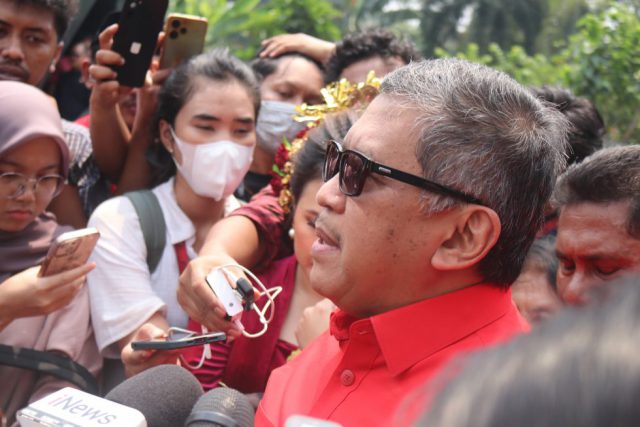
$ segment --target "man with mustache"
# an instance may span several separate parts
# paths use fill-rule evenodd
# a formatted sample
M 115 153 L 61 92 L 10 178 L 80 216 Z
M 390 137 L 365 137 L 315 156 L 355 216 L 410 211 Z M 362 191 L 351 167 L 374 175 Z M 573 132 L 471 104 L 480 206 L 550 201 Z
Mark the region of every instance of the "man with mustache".
M 71 13 L 70 0 L 0 0 L 0 80 L 14 80 L 37 86 L 42 83 L 48 72 L 53 72 L 63 49 L 62 37 L 68 25 Z M 60 223 L 83 227 L 86 223 L 87 214 L 93 209 L 88 197 L 98 183 L 100 173 L 93 162 L 91 143 L 88 131 L 80 126 L 63 120 L 63 131 L 72 156 L 69 183 L 50 206 L 50 210 L 55 213 Z
M 354 426 L 391 425 L 397 413 L 405 426 L 414 415 L 402 405 L 407 397 L 425 395 L 425 385 L 455 356 L 509 339 L 527 328 L 511 301 L 509 287 L 518 275 L 528 249 L 543 219 L 543 210 L 563 161 L 566 124 L 561 114 L 547 107 L 507 75 L 480 65 L 454 59 L 414 62 L 389 74 L 382 83 L 381 93 L 367 108 L 342 142 L 328 142 L 323 184 L 316 197 L 322 209 L 316 223 L 317 239 L 312 249 L 311 287 L 337 305 L 329 330 L 312 342 L 296 359 L 272 373 L 257 413 L 256 426 L 283 425 L 292 414 L 305 415 Z

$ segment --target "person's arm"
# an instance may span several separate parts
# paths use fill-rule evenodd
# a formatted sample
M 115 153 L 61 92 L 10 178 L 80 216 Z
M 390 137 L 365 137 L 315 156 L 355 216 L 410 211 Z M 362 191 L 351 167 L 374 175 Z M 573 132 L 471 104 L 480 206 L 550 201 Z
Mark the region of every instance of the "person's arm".
M 62 189 L 61 193 L 57 197 L 52 200 L 47 209 L 56 215 L 56 219 L 59 224 L 65 225 L 69 225 L 77 229 L 86 227 L 87 222 L 87 218 L 85 214 L 83 205 L 79 195 L 78 189 L 75 185 L 65 184 Z
M 294 34 L 281 34 L 265 39 L 262 43 L 262 50 L 259 55 L 262 57 L 277 57 L 283 54 L 291 52 L 298 52 L 306 55 L 324 64 L 328 62 L 335 49 L 335 44 L 303 33 L 296 33 Z
M 0 331 L 8 325 L 15 319 L 48 314 L 58 310 L 68 305 L 84 285 L 87 273 L 94 269 L 95 263 L 88 263 L 79 267 L 54 275 L 46 277 L 38 277 L 40 266 L 33 267 L 10 277 L 0 284 Z
M 146 157 L 147 151 L 154 142 L 155 131 L 153 118 L 157 107 L 157 96 L 164 82 L 170 73 L 171 69 L 149 72 L 149 84 L 138 91 L 138 107 L 126 158 L 120 178 L 117 184 L 117 193 L 121 194 L 143 188 L 148 188 L 151 184 L 151 169 Z
M 118 342 L 136 331 L 158 312 L 164 312 L 166 305 L 152 287 L 151 276 L 146 259 L 147 251 L 139 220 L 131 202 L 126 197 L 116 197 L 105 202 L 96 209 L 89 220 L 89 225 L 98 229 L 101 235 L 91 256 L 92 260 L 96 262 L 97 268 L 88 278 L 89 291 L 92 313 L 92 321 L 98 346 L 105 357 L 118 358 L 122 355 Z
M 206 283 L 205 278 L 213 268 L 221 265 L 238 263 L 248 268 L 264 262 L 265 258 L 273 259 L 278 251 L 282 234 L 281 225 L 284 220 L 284 214 L 269 186 L 269 190 L 259 193 L 250 203 L 235 211 L 232 215 L 217 222 L 210 231 L 198 258 L 192 260 L 181 276 L 177 294 L 179 303 L 191 318 L 205 326 L 210 330 L 221 330 L 232 336 L 239 336 L 239 331 L 231 322 L 224 320 L 225 311 Z
M 100 48 L 96 55 L 96 64 L 90 66 L 89 72 L 91 77 L 95 82 L 90 99 L 90 108 L 91 114 L 90 129 L 95 161 L 103 174 L 113 182 L 118 182 L 124 165 L 127 153 L 127 143 L 130 137 L 129 131 L 119 111 L 118 102 L 121 95 L 133 89 L 123 88 L 116 79 L 117 74 L 109 65 L 121 65 L 124 60 L 119 54 L 111 50 L 114 36 L 118 29 L 118 25 L 114 24 L 103 31 L 99 36 Z

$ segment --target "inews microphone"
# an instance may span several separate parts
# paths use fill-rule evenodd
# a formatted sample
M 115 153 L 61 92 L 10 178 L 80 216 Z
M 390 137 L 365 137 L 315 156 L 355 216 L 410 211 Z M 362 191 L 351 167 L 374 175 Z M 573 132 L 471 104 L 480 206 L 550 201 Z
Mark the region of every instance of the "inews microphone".
M 221 387 L 213 389 L 203 395 L 197 402 L 187 420 L 185 427 L 252 427 L 254 424 L 254 409 L 247 396 L 234 389 Z
M 160 365 L 145 371 L 128 379 L 110 391 L 104 398 L 138 410 L 145 416 L 148 427 L 174 427 L 183 425 L 195 403 L 203 393 L 201 386 L 194 376 L 184 369 L 176 365 Z
M 17 419 L 21 427 L 105 427 L 148 427 L 143 414 L 137 410 L 93 395 L 70 387 L 66 387 L 51 394 L 31 404 L 17 413 Z

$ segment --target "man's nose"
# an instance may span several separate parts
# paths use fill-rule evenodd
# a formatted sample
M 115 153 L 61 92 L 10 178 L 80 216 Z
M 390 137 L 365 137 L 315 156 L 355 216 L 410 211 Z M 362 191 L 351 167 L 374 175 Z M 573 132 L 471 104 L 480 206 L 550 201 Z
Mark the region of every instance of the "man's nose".
M 337 174 L 327 181 L 321 186 L 316 195 L 316 200 L 320 206 L 330 209 L 338 213 L 342 213 L 344 210 L 346 200 L 346 196 L 339 190 L 339 174 Z
M 561 296 L 564 302 L 571 305 L 583 305 L 587 303 L 589 299 L 588 295 L 590 290 L 599 285 L 602 281 L 592 275 L 585 274 L 580 272 L 573 275 L 567 285 L 564 289 Z
M 24 58 L 24 53 L 22 47 L 21 41 L 19 36 L 11 34 L 6 37 L 0 43 L 0 53 L 3 57 L 8 58 L 16 62 L 21 62 Z

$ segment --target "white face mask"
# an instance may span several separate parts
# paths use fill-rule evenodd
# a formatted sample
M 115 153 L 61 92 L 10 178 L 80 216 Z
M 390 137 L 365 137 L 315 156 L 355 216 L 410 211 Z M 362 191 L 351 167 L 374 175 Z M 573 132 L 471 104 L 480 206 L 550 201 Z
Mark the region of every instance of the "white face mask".
M 303 123 L 296 122 L 293 118 L 296 114 L 295 105 L 288 103 L 277 101 L 262 101 L 256 127 L 257 140 L 259 146 L 269 153 L 274 155 L 285 137 L 290 143 L 300 131 L 306 127 Z
M 219 201 L 232 194 L 241 182 L 249 168 L 253 158 L 254 146 L 246 146 L 230 141 L 219 141 L 202 144 L 189 144 L 177 137 L 172 127 L 171 133 L 181 154 L 182 164 L 177 163 L 174 156 L 174 163 L 193 191 L 200 196 L 212 198 Z

